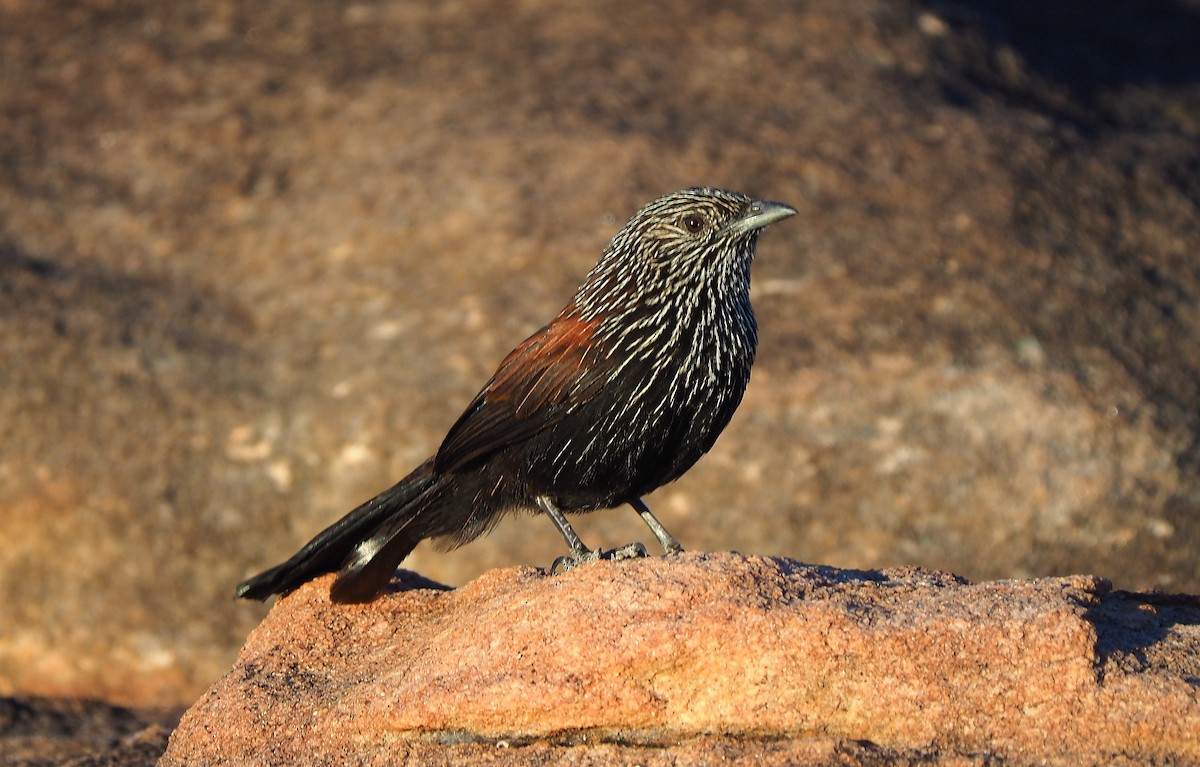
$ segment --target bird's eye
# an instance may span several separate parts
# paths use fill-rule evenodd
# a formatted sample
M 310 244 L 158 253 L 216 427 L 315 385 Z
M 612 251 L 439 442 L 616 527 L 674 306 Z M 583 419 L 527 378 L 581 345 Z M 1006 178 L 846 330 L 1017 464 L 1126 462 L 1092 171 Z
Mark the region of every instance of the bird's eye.
M 693 214 L 683 218 L 682 222 L 684 227 L 691 233 L 699 233 L 705 226 L 706 222 L 704 218 L 698 215 Z

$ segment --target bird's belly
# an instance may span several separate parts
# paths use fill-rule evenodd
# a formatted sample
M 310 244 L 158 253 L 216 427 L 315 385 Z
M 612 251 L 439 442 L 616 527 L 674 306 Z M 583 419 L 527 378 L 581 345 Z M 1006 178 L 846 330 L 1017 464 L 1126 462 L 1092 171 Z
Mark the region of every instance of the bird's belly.
M 712 396 L 685 406 L 663 407 L 664 398 L 648 399 L 661 404 L 656 408 L 639 408 L 636 403 L 614 403 L 597 418 L 593 409 L 577 418 L 568 417 L 531 442 L 532 451 L 525 456 L 524 484 L 530 496 L 547 495 L 567 511 L 582 511 L 616 506 L 644 495 L 682 475 L 704 454 L 728 419 L 725 414 L 737 406 L 720 401 L 729 398 Z

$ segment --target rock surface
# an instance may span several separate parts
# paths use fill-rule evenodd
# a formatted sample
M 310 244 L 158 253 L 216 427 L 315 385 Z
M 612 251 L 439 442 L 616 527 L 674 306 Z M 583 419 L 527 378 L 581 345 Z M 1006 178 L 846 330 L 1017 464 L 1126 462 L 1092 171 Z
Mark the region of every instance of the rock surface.
M 915 569 L 856 571 L 810 566 L 792 560 L 723 553 L 595 564 L 553 578 L 531 567 L 491 571 L 456 591 L 405 574 L 394 593 L 365 606 L 334 606 L 327 600 L 329 578 L 320 579 L 281 600 L 249 638 L 233 668 L 186 713 L 161 764 L 401 764 L 416 758 L 433 763 L 530 763 L 704 764 L 730 755 L 770 764 L 803 764 L 872 759 L 887 763 L 999 759 L 1008 764 L 1102 764 L 1173 759 L 1200 760 L 1200 599 L 1114 592 L 1099 578 L 1079 577 L 972 584 L 950 575 Z

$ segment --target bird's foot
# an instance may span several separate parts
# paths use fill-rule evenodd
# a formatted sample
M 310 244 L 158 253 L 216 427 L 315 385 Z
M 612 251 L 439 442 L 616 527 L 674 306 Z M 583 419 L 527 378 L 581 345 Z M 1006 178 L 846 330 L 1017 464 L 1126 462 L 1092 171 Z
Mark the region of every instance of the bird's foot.
M 613 550 L 605 551 L 601 549 L 589 550 L 585 549 L 571 554 L 558 557 L 551 566 L 549 571 L 551 575 L 559 575 L 582 565 L 601 560 L 616 561 L 648 557 L 647 548 L 639 542 L 634 542 Z
M 599 560 L 603 557 L 603 551 L 598 548 L 594 550 L 583 549 L 568 555 L 564 555 L 555 559 L 551 566 L 549 571 L 551 575 L 559 575 L 582 565 Z
M 639 542 L 634 542 L 619 548 L 601 554 L 601 558 L 616 561 L 630 559 L 644 558 L 648 556 L 648 552 L 645 546 Z

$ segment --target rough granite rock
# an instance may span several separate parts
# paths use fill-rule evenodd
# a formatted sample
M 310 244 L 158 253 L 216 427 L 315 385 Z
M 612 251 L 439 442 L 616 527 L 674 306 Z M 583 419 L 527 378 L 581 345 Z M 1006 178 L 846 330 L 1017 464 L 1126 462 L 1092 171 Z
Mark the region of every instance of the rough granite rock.
M 1200 599 L 1120 592 L 1091 576 L 973 584 L 952 575 L 918 569 L 859 571 L 811 566 L 790 559 L 691 553 L 673 557 L 588 565 L 555 578 L 529 567 L 493 570 L 455 591 L 405 573 L 392 594 L 363 606 L 332 606 L 326 577 L 282 598 L 246 643 L 234 667 L 186 713 L 160 764 L 474 764 L 705 764 L 736 757 L 762 764 L 912 763 L 1101 764 L 1200 759 Z

